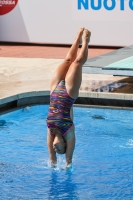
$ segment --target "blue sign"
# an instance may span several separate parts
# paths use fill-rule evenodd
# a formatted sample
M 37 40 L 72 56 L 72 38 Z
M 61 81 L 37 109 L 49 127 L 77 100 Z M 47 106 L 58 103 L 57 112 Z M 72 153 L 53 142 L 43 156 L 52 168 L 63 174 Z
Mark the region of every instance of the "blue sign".
M 129 5 L 129 7 L 132 11 L 133 9 L 133 0 L 127 0 L 129 1 L 122 0 L 116 1 L 118 0 L 97 0 L 97 3 L 96 0 L 78 0 L 78 10 L 81 10 L 82 8 L 86 10 L 89 10 L 90 8 L 94 10 L 100 10 L 103 6 L 106 10 L 110 11 L 115 9 L 117 3 L 118 4 L 119 2 L 120 6 L 120 10 L 123 10 L 121 11 L 125 10 L 125 3 L 128 3 Z M 108 5 L 108 3 L 110 3 L 111 1 L 111 5 Z

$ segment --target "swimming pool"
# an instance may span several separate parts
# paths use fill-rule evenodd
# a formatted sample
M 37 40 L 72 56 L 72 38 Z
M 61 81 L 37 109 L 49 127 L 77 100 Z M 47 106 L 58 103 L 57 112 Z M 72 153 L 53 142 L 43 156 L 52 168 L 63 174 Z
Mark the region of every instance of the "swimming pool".
M 133 110 L 99 109 L 101 108 L 88 108 L 74 107 L 74 120 L 76 127 L 76 138 L 77 138 L 73 164 L 74 164 L 74 169 L 71 173 L 60 169 L 65 166 L 65 162 L 64 155 L 59 155 L 58 158 L 59 162 L 56 169 L 50 169 L 48 162 L 48 153 L 46 143 L 46 132 L 47 132 L 45 120 L 47 113 L 48 105 L 38 105 L 17 110 L 0 116 L 0 200 L 10 199 L 17 200 L 38 200 L 43 199 L 78 200 L 111 199 L 129 200 L 133 199 L 133 125 L 132 121 L 133 117 Z

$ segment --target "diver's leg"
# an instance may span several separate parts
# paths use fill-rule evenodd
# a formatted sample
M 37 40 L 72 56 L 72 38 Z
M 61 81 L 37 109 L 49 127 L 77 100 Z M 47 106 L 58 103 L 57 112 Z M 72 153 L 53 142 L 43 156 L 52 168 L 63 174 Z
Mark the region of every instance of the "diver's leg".
M 82 38 L 83 30 L 85 29 L 81 28 L 78 32 L 77 36 L 73 44 L 67 54 L 64 60 L 57 68 L 52 78 L 50 91 L 52 92 L 60 81 L 65 79 L 66 74 L 71 64 L 75 59 L 76 58 L 79 45 Z
M 69 68 L 68 72 L 67 72 L 65 80 L 66 80 L 66 86 L 68 94 L 73 98 L 77 98 L 78 97 L 79 89 L 81 84 L 82 78 L 82 67 L 83 65 L 86 61 L 88 57 L 88 44 L 90 40 L 90 35 L 91 35 L 90 31 L 89 31 L 85 29 L 84 28 L 83 35 L 83 42 L 82 47 L 79 54 L 75 60 L 71 65 Z

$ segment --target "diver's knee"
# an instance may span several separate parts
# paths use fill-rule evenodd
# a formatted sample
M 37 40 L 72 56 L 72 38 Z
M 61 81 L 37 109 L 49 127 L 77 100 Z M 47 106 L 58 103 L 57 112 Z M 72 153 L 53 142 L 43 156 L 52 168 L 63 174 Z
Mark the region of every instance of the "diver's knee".
M 72 63 L 72 59 L 71 58 L 67 58 L 67 56 L 64 60 L 64 62 L 69 63 L 67 64 L 71 64 Z
M 87 57 L 77 57 L 74 62 L 80 65 L 82 65 L 87 61 Z

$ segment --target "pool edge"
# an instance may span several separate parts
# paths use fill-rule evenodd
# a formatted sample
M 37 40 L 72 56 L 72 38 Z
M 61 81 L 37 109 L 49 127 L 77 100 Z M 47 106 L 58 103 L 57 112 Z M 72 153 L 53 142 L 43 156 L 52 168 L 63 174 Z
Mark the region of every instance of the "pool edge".
M 76 101 L 74 106 L 89 107 L 109 108 L 122 109 L 133 109 L 133 96 L 132 94 L 128 94 L 118 93 L 119 94 L 113 93 L 109 93 L 87 92 L 81 92 L 80 91 L 79 96 Z M 9 97 L 1 98 L 0 101 L 0 114 L 2 114 L 6 112 L 10 112 L 12 110 L 17 109 L 28 106 L 39 104 L 49 104 L 50 98 L 50 91 L 46 90 L 47 91 L 36 91 L 26 92 L 14 95 Z

